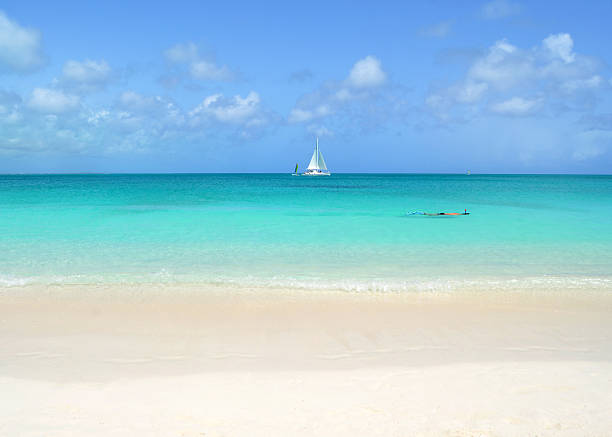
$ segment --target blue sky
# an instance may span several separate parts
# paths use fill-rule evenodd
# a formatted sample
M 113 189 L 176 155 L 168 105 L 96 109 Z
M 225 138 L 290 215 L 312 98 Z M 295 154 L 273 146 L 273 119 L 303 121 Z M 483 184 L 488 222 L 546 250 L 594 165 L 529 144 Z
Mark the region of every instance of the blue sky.
M 307 165 L 317 135 L 330 170 L 340 172 L 423 172 L 612 173 L 612 76 L 610 47 L 612 2 L 526 2 L 506 0 L 464 2 L 446 1 L 400 2 L 187 2 L 94 2 L 71 1 L 35 2 L 9 0 L 0 4 L 0 172 L 283 172 Z

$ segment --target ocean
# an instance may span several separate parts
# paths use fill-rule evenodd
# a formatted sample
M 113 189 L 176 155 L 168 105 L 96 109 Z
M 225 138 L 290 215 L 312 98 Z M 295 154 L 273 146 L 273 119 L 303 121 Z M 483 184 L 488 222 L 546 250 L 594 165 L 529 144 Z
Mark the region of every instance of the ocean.
M 612 289 L 612 176 L 559 175 L 334 174 L 330 177 L 296 177 L 286 174 L 95 174 L 87 175 L 0 175 L 0 287 L 34 284 L 195 284 L 237 287 L 388 292 L 519 289 Z M 409 211 L 463 212 L 466 208 L 470 216 L 408 216 Z

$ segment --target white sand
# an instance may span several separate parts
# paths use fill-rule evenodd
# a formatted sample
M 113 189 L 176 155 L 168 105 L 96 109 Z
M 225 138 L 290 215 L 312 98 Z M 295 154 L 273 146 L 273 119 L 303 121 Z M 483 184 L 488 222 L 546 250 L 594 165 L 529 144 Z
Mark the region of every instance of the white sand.
M 411 435 L 486 436 L 607 436 L 612 428 L 612 298 L 606 293 L 583 296 L 520 293 L 494 297 L 479 295 L 390 295 L 366 296 L 333 293 L 316 295 L 236 293 L 223 295 L 223 290 L 174 289 L 108 289 L 75 287 L 49 288 L 24 287 L 0 291 L 0 436 L 126 435 L 195 436 L 277 436 L 310 435 L 341 436 Z

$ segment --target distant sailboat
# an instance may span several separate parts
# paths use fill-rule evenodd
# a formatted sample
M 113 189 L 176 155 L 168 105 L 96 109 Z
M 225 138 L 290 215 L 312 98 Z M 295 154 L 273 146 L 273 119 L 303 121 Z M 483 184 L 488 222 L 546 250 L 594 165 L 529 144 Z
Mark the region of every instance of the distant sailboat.
M 330 176 L 331 174 L 327 168 L 323 157 L 319 149 L 318 140 L 317 136 L 316 142 L 316 146 L 307 170 L 302 174 L 305 176 Z
M 299 176 L 298 169 L 298 163 L 296 163 L 295 169 L 293 173 L 291 174 L 294 176 Z

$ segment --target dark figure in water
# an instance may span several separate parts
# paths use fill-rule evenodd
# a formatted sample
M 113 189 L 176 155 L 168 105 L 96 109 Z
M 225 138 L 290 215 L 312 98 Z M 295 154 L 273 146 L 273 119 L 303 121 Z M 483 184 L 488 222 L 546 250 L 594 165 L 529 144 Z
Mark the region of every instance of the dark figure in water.
M 437 213 L 424 213 L 424 215 L 431 216 L 445 216 L 443 215 L 451 216 L 463 215 L 467 215 L 471 214 L 467 212 L 467 209 L 464 209 L 464 213 L 447 213 L 443 212 Z

